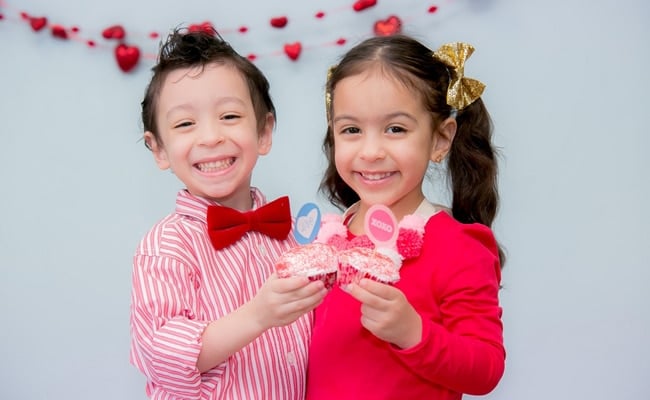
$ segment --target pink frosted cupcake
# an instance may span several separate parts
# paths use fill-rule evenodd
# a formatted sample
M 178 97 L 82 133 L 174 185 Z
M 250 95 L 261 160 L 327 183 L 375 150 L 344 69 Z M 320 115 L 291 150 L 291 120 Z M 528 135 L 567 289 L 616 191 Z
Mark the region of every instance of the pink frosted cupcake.
M 367 278 L 384 283 L 396 283 L 399 279 L 399 268 L 402 264 L 398 254 L 393 254 L 389 251 L 385 252 L 379 250 L 361 247 L 355 247 L 343 251 L 339 253 L 339 269 L 337 281 L 339 285 L 343 286 L 352 283 L 358 283 L 362 278 Z
M 336 281 L 338 266 L 338 259 L 336 250 L 332 246 L 322 243 L 310 243 L 302 246 L 295 247 L 285 252 L 276 262 L 276 270 L 279 277 L 300 276 L 305 276 L 312 280 L 322 280 L 327 290 L 331 289 Z

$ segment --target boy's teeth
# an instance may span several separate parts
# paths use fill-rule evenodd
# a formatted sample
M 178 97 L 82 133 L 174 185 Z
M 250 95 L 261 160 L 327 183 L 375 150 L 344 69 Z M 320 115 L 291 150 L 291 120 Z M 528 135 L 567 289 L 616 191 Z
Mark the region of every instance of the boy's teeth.
M 229 160 L 223 160 L 215 162 L 213 162 L 201 163 L 197 164 L 197 168 L 203 172 L 212 172 L 220 170 L 225 168 L 232 164 L 232 160 L 228 159 Z

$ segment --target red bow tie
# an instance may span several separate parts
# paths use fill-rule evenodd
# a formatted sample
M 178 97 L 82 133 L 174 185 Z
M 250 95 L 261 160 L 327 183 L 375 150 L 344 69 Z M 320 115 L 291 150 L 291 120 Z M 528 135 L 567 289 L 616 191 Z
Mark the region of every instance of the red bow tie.
M 208 207 L 207 214 L 208 233 L 215 249 L 220 250 L 236 242 L 248 231 L 256 231 L 278 240 L 286 239 L 291 229 L 291 219 L 289 198 L 285 196 L 254 210 L 243 212 L 227 207 L 217 205 Z

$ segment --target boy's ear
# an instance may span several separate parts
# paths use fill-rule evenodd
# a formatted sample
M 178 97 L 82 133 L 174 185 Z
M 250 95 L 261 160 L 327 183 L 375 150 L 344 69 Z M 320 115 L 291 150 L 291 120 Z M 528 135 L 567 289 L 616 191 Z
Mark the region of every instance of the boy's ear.
M 258 136 L 258 155 L 265 155 L 269 153 L 271 149 L 272 143 L 272 134 L 275 124 L 275 119 L 272 113 L 267 113 L 265 120 L 264 125 Z
M 155 161 L 158 166 L 161 170 L 165 170 L 171 167 L 170 166 L 167 156 L 167 154 L 162 145 L 163 144 L 159 144 L 152 132 L 146 131 L 144 134 L 144 140 L 146 145 L 152 152 Z
M 441 162 L 445 158 L 449 151 L 457 130 L 457 124 L 455 118 L 446 118 L 440 125 L 433 139 L 431 154 L 430 160 L 437 163 Z

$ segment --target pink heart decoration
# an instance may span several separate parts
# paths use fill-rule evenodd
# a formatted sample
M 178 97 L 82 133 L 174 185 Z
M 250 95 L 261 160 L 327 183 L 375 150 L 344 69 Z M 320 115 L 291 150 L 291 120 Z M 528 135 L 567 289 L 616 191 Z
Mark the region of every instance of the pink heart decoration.
M 139 60 L 140 56 L 140 51 L 138 47 L 134 46 L 128 46 L 124 44 L 118 44 L 115 49 L 115 55 L 118 65 L 124 72 L 128 72 L 134 68 L 137 64 Z
M 385 20 L 378 20 L 374 25 L 374 31 L 377 36 L 389 36 L 401 32 L 402 22 L 397 16 L 391 15 Z
M 280 17 L 276 17 L 271 19 L 270 22 L 271 26 L 277 28 L 283 28 L 287 25 L 288 21 L 288 19 L 285 15 Z
M 296 43 L 289 44 L 285 44 L 284 47 L 284 51 L 285 53 L 290 59 L 294 61 L 298 59 L 300 55 L 302 48 L 302 46 L 300 42 L 294 42 Z

